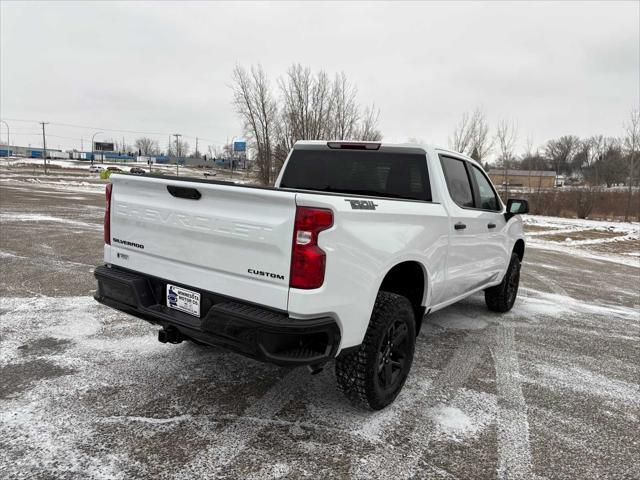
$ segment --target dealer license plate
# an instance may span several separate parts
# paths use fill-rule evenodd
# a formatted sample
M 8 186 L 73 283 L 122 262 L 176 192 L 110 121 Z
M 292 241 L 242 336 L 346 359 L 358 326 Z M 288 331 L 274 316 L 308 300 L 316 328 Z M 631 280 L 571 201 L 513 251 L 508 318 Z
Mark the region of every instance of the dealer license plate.
M 189 290 L 184 288 L 169 284 L 167 284 L 166 293 L 166 303 L 168 307 L 199 317 L 200 317 L 200 303 L 201 297 L 200 293 Z

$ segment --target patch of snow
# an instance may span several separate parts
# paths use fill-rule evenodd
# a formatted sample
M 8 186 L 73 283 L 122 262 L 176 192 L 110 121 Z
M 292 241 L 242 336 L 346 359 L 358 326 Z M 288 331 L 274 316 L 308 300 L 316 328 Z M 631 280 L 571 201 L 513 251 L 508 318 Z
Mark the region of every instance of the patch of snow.
M 473 427 L 471 418 L 458 408 L 449 406 L 442 406 L 442 405 L 432 410 L 431 414 L 434 421 L 441 429 L 455 434 L 470 430 Z
M 540 237 L 570 233 L 573 233 L 583 231 L 588 229 L 584 228 L 577 228 L 573 227 L 575 228 L 570 228 L 554 229 L 539 231 L 530 232 L 526 232 L 526 238 Z M 552 226 L 547 228 L 553 228 Z
M 556 251 L 562 253 L 587 259 L 613 263 L 640 268 L 640 259 L 635 257 L 629 258 L 627 256 L 614 254 L 594 253 L 578 247 L 574 244 L 568 245 L 561 244 L 557 242 L 542 242 L 531 239 L 527 241 L 527 248 Z
M 0 250 L 0 258 L 26 258 L 26 257 L 14 254 L 14 253 Z
M 596 220 L 578 219 L 557 217 L 534 215 L 522 215 L 525 224 L 556 229 L 549 232 L 549 234 L 560 233 L 567 233 L 572 231 L 589 230 L 606 231 L 616 233 L 634 234 L 637 236 L 640 231 L 640 222 L 615 222 Z M 542 234 L 544 232 L 534 232 L 526 236 L 534 236 Z M 557 230 L 559 228 L 564 230 Z
M 617 242 L 634 241 L 640 239 L 640 222 L 615 222 L 531 215 L 523 215 L 524 224 L 549 228 L 549 230 L 526 233 L 528 247 L 548 250 L 552 250 L 593 260 L 604 261 L 636 267 L 640 267 L 640 262 L 627 258 L 631 255 L 607 253 L 595 253 L 579 247 Z M 545 236 L 583 232 L 588 230 L 620 234 L 616 236 L 575 240 L 567 236 L 563 242 L 545 240 Z
M 574 366 L 561 367 L 553 365 L 541 364 L 536 367 L 541 377 L 541 383 L 553 386 L 554 389 L 563 388 L 569 389 L 576 392 L 588 395 L 594 395 L 620 401 L 640 407 L 640 387 L 636 384 L 629 383 L 619 380 L 610 378 L 601 374 L 582 368 Z
M 113 421 L 118 422 L 138 422 L 155 425 L 160 425 L 170 423 L 180 422 L 189 420 L 193 419 L 191 415 L 186 414 L 183 415 L 167 418 L 142 417 L 138 416 L 116 416 L 106 417 L 102 419 L 102 421 L 109 422 Z
M 460 441 L 477 436 L 481 432 L 489 425 L 494 422 L 497 409 L 497 399 L 495 395 L 462 388 L 449 404 L 439 404 L 428 410 L 428 416 L 435 426 L 435 437 L 444 437 L 451 440 Z
M 609 318 L 636 319 L 640 320 L 640 313 L 637 309 L 610 305 L 598 305 L 586 303 L 575 299 L 569 296 L 561 295 L 534 290 L 522 287 L 521 291 L 527 292 L 527 296 L 520 297 L 514 308 L 515 312 L 520 315 L 525 313 L 531 316 L 539 315 L 554 316 L 564 313 L 607 315 Z
M 43 222 L 60 223 L 85 228 L 96 230 L 102 230 L 102 225 L 93 223 L 84 222 L 67 218 L 57 217 L 43 214 L 9 212 L 7 213 L 0 213 L 0 222 Z

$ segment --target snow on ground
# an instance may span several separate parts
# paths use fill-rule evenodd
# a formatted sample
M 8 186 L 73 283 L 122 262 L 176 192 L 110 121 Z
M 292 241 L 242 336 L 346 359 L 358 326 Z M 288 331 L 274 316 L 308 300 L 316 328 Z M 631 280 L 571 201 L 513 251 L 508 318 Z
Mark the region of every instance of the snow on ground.
M 39 187 L 46 188 L 51 188 L 57 190 L 70 191 L 82 193 L 97 193 L 102 194 L 104 193 L 106 181 L 98 182 L 90 182 L 74 179 L 58 178 L 54 178 L 50 180 L 45 180 L 38 178 L 28 178 L 24 180 L 26 183 L 35 184 Z
M 591 259 L 608 261 L 636 267 L 640 267 L 640 248 L 637 243 L 640 239 L 640 222 L 616 222 L 531 215 L 524 215 L 523 219 L 525 226 L 535 227 L 534 231 L 526 232 L 527 246 L 531 248 L 547 249 Z M 589 248 L 618 243 L 622 246 L 631 245 L 631 251 L 617 253 L 611 252 L 604 252 Z M 586 238 L 574 239 L 570 236 L 583 234 Z M 564 236 L 562 240 L 557 240 L 558 236 Z M 557 239 L 550 240 L 551 236 Z
M 414 367 L 403 393 L 393 405 L 380 412 L 364 412 L 350 406 L 336 391 L 330 369 L 312 378 L 304 369 L 282 371 L 217 349 L 205 349 L 186 343 L 178 346 L 162 345 L 154 338 L 155 327 L 99 305 L 89 296 L 0 298 L 2 347 L 0 351 L 0 368 L 29 372 L 5 377 L 10 394 L 1 397 L 0 433 L 5 442 L 0 464 L 9 477 L 19 472 L 78 478 L 129 478 L 139 476 L 182 478 L 209 476 L 266 479 L 283 472 L 300 477 L 411 478 L 418 473 L 437 478 L 451 476 L 433 456 L 448 452 L 452 460 L 493 444 L 496 429 L 499 433 L 497 449 L 504 468 L 531 472 L 529 428 L 539 415 L 535 407 L 522 421 L 509 410 L 524 400 L 520 384 L 589 399 L 602 399 L 618 420 L 618 409 L 638 409 L 640 396 L 637 383 L 612 377 L 598 365 L 574 365 L 571 354 L 558 361 L 543 351 L 538 359 L 524 352 L 528 368 L 518 370 L 515 346 L 502 345 L 499 332 L 521 322 L 536 323 L 601 318 L 614 322 L 638 322 L 638 312 L 632 308 L 587 304 L 562 295 L 525 289 L 512 313 L 499 317 L 485 310 L 476 299 L 431 315 L 418 342 Z M 443 364 L 434 368 L 448 337 L 462 334 L 453 355 Z M 495 357 L 496 366 L 482 367 L 484 361 Z M 471 319 L 467 324 L 455 320 L 461 316 Z M 637 328 L 629 334 L 638 342 Z M 627 414 L 628 423 L 638 421 Z M 490 379 L 495 367 L 497 380 Z
M 104 194 L 105 180 L 101 180 L 98 173 L 88 173 L 89 163 L 84 161 L 51 160 L 52 164 L 64 168 L 52 169 L 45 175 L 43 171 L 35 173 L 28 168 L 32 166 L 42 166 L 42 160 L 32 159 L 30 163 L 25 163 L 25 159 L 14 159 L 6 160 L 0 159 L 0 168 L 2 173 L 0 180 L 1 187 L 31 189 L 46 189 L 48 194 L 55 194 L 56 191 L 63 195 L 70 193 L 97 194 Z M 227 170 L 209 171 L 210 175 L 204 178 L 202 168 L 180 166 L 179 175 L 189 178 L 197 178 L 205 180 L 211 180 L 230 181 L 240 185 L 253 183 L 251 179 L 247 178 L 244 172 L 232 175 Z M 126 172 L 132 167 L 141 167 L 152 174 L 176 175 L 175 165 L 154 165 L 150 171 L 146 164 L 105 162 L 101 167 L 115 166 Z
M 69 218 L 55 217 L 50 215 L 33 213 L 22 213 L 8 212 L 6 213 L 0 213 L 0 223 L 25 222 L 44 222 L 59 223 L 84 228 L 88 228 L 96 230 L 102 230 L 103 225 L 75 220 Z
M 86 181 L 82 177 L 65 175 L 42 175 L 38 176 L 16 175 L 3 175 L 0 181 L 2 188 L 8 188 L 21 189 L 24 191 L 33 191 L 36 189 L 49 190 L 48 194 L 57 194 L 56 190 L 62 194 L 72 193 L 95 194 L 104 194 L 105 182 L 96 177 L 95 178 L 87 177 Z
M 44 163 L 43 159 L 16 157 L 8 157 L 10 158 L 5 158 L 0 161 L 0 165 L 13 166 L 11 167 L 22 166 L 35 166 L 42 167 Z M 52 165 L 57 167 L 73 169 L 82 169 L 84 170 L 88 169 L 90 162 L 86 161 L 80 161 L 56 159 L 47 159 L 47 165 Z
M 640 230 L 640 222 L 619 222 L 595 220 L 567 218 L 536 215 L 523 215 L 523 220 L 526 225 L 534 225 L 540 227 L 546 227 L 550 229 L 550 232 L 554 232 L 554 229 L 565 229 L 569 231 L 594 230 L 630 234 L 638 238 Z M 536 236 L 544 233 L 535 232 L 527 234 L 529 236 Z

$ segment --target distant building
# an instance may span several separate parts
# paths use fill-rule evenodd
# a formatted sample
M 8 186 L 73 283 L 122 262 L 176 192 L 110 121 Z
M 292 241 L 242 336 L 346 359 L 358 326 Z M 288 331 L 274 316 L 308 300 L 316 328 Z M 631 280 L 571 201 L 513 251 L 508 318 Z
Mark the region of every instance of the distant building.
M 556 172 L 552 171 L 520 170 L 516 170 L 510 169 L 506 170 L 506 176 L 504 169 L 490 169 L 488 173 L 491 180 L 497 187 L 503 186 L 537 188 L 551 188 L 556 186 Z
M 25 157 L 30 158 L 43 158 L 43 149 L 35 147 L 26 147 L 11 145 L 0 145 L 0 157 L 17 156 Z M 51 152 L 62 152 L 58 149 L 47 148 L 48 156 L 51 157 Z

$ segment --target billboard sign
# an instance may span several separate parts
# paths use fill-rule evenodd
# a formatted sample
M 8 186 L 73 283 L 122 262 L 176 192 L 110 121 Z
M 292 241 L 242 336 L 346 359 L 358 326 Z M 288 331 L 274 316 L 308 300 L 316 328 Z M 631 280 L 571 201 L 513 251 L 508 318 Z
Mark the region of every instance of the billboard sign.
M 105 142 L 94 142 L 94 150 L 97 151 L 113 152 L 114 150 L 114 144 L 112 141 L 111 143 Z
M 244 140 L 234 140 L 233 145 L 233 151 L 236 152 L 246 152 L 246 141 Z

